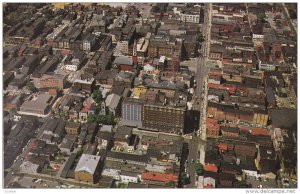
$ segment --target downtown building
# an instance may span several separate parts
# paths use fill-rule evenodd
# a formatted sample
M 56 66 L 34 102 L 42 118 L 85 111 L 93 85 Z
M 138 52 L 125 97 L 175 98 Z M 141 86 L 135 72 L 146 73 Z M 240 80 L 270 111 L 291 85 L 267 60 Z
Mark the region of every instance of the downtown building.
M 121 123 L 124 125 L 140 127 L 142 127 L 142 119 L 143 107 L 146 101 L 138 99 L 130 98 L 125 98 L 122 104 L 122 116 Z
M 185 125 L 185 121 L 186 107 L 166 106 L 158 104 L 152 104 L 148 103 L 144 105 L 143 110 L 142 120 L 143 128 L 157 129 L 161 132 L 172 133 L 183 133 L 183 132 Z

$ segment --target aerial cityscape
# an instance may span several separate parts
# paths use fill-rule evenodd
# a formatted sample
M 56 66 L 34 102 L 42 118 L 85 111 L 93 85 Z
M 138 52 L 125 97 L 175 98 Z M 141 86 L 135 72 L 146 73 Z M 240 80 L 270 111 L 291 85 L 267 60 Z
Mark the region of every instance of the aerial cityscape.
M 3 147 L 3 183 L 2 188 L 51 188 L 56 189 L 95 188 L 233 188 L 297 188 L 297 3 L 167 3 L 3 3 Z

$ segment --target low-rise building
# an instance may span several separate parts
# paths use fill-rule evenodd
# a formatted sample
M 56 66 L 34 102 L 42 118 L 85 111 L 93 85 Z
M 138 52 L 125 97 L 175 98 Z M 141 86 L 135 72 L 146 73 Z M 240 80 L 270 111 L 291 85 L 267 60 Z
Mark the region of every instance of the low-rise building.
M 40 85 L 39 83 L 39 88 L 51 88 L 64 89 L 66 82 L 66 75 L 56 74 L 51 75 L 45 74 L 39 79 Z
M 33 115 L 37 116 L 42 117 L 46 116 L 49 112 L 50 108 L 50 104 L 51 105 L 54 97 L 48 94 L 42 94 L 30 101 L 26 101 L 21 105 L 20 109 L 19 114 Z
M 75 169 L 75 180 L 94 184 L 97 180 L 99 177 L 99 172 L 98 172 L 100 165 L 100 156 L 93 155 L 87 154 L 82 154 L 82 155 Z
M 66 127 L 65 125 L 65 130 L 67 134 L 74 135 L 78 135 L 80 132 L 80 127 L 81 127 L 80 123 L 71 122 L 67 122 Z
M 40 172 L 41 171 L 41 167 L 37 164 L 35 164 L 29 161 L 27 161 L 23 162 L 20 166 L 20 172 L 22 173 L 35 174 Z
M 105 101 L 105 103 L 109 110 L 111 112 L 115 115 L 120 115 L 121 107 L 121 96 L 119 96 L 115 94 L 112 94 L 108 95 Z

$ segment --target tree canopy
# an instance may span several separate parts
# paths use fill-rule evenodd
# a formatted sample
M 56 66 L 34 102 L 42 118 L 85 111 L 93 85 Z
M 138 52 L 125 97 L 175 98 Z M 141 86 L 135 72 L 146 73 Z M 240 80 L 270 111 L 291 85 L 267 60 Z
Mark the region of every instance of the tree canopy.
M 266 17 L 265 13 L 263 12 L 259 13 L 258 12 L 257 17 L 258 21 L 264 22 Z
M 197 163 L 195 164 L 196 172 L 198 175 L 202 175 L 204 171 L 204 168 L 202 164 L 201 163 Z
M 200 32 L 201 33 L 197 34 L 196 41 L 202 43 L 204 40 L 203 34 Z
M 161 11 L 159 6 L 155 5 L 157 6 L 153 6 L 152 11 L 156 13 L 160 12 Z
M 94 99 L 96 103 L 100 103 L 103 99 L 103 98 L 102 94 L 100 90 L 98 90 L 94 91 L 94 93 L 92 95 L 93 100 Z
M 170 187 L 175 187 L 176 186 L 174 181 L 169 181 L 169 182 L 165 184 Z
M 26 87 L 26 88 L 32 92 L 36 92 L 37 90 L 38 89 L 34 86 L 33 82 L 27 82 Z

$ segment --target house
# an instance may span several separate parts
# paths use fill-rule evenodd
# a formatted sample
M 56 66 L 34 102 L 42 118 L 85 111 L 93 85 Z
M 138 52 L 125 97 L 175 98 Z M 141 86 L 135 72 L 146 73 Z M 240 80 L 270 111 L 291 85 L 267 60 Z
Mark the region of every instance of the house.
M 109 110 L 111 112 L 115 115 L 120 115 L 121 109 L 121 96 L 119 96 L 115 94 L 112 94 L 108 95 L 105 101 L 105 103 Z
M 218 171 L 218 167 L 214 164 L 208 164 L 210 163 L 204 165 L 204 170 L 209 172 L 213 172 L 217 173 Z
M 113 66 L 120 69 L 120 70 L 125 71 L 133 71 L 134 67 L 135 69 L 132 57 L 124 56 L 118 56 L 120 57 L 116 57 L 116 58 L 113 62 Z
M 83 51 L 88 51 L 88 52 L 92 51 L 95 45 L 97 40 L 95 35 L 93 34 L 88 34 L 83 40 L 82 45 L 83 43 Z
M 79 120 L 82 122 L 86 122 L 87 120 L 89 111 L 92 109 L 92 105 L 94 104 L 91 103 L 87 103 L 79 113 Z
M 39 80 L 39 88 L 56 88 L 60 90 L 64 89 L 66 82 L 66 77 L 65 75 L 57 74 L 50 75 L 48 74 L 44 74 Z
M 209 83 L 217 84 L 221 84 L 221 76 L 213 75 L 209 75 L 208 82 Z
M 65 125 L 65 130 L 67 134 L 74 135 L 78 135 L 80 132 L 80 127 L 81 127 L 80 123 L 71 122 L 67 122 L 66 127 Z
M 236 143 L 234 147 L 234 151 L 237 156 L 246 156 L 254 158 L 256 155 L 257 149 L 255 143 L 245 142 L 239 142 L 241 143 Z
M 112 141 L 113 136 L 111 132 L 105 131 L 101 131 L 101 128 L 97 133 L 96 138 L 95 136 L 96 140 L 102 149 L 103 148 L 107 148 L 110 144 Z
M 116 69 L 112 69 L 110 70 L 105 70 L 100 72 L 95 76 L 96 84 L 99 85 L 107 85 L 108 87 L 112 87 L 113 83 L 114 83 L 114 79 L 118 73 L 118 70 Z
M 20 167 L 20 172 L 22 173 L 35 174 L 40 172 L 41 171 L 41 167 L 37 164 L 35 164 L 29 161 L 25 161 L 20 165 L 19 169 Z
M 164 184 L 164 185 L 171 181 L 175 183 L 176 186 L 178 182 L 178 176 L 172 173 L 166 174 L 162 173 L 148 172 L 143 172 L 141 176 L 141 179 L 143 182 L 150 183 Z
M 98 172 L 100 165 L 100 156 L 93 155 L 87 154 L 82 154 L 78 163 L 75 169 L 75 180 L 94 184 L 97 180 L 99 177 L 99 172 Z
M 221 131 L 223 137 L 238 137 L 240 132 L 239 128 L 224 126 L 222 126 L 220 127 Z
M 74 146 L 77 139 L 77 135 L 73 135 L 67 134 L 62 141 L 62 142 L 60 146 L 60 150 L 63 154 L 64 153 L 68 155 L 72 155 L 71 154 L 74 149 Z
M 133 90 L 133 94 L 134 94 L 133 98 L 135 98 L 139 99 L 142 94 L 146 94 L 146 93 L 148 89 L 149 88 L 143 85 L 136 85 Z
M 80 77 L 81 78 L 75 79 L 74 84 L 73 86 L 76 91 L 82 91 L 90 93 L 92 93 L 94 84 L 95 84 L 95 79 L 93 75 L 91 74 L 81 74 Z
M 18 111 L 23 101 L 21 97 L 21 96 L 22 95 L 12 96 L 8 95 L 10 96 L 5 96 L 4 101 L 4 105 L 3 109 L 6 111 L 8 111 L 13 110 Z
M 53 102 L 54 100 L 53 96 L 52 96 L 48 94 L 41 94 L 36 98 L 35 98 L 30 101 L 26 101 L 21 105 L 20 109 L 19 114 L 34 115 L 40 117 L 44 117 L 48 114 L 50 110 L 50 106 Z
M 86 60 L 86 55 L 81 51 L 77 50 L 72 53 L 72 59 L 68 62 L 67 63 L 66 65 L 65 63 L 65 69 L 69 71 L 76 71 L 80 69 L 83 64 Z
M 216 183 L 218 179 L 217 178 L 218 174 L 214 172 L 204 171 L 203 178 L 203 188 L 216 188 L 217 183 L 216 185 Z M 200 175 L 199 177 L 201 177 Z
M 235 175 L 226 173 L 219 173 L 218 177 L 219 185 L 218 183 L 218 188 L 232 188 L 233 184 L 233 182 L 235 179 Z
M 206 123 L 206 129 L 207 137 L 216 138 L 218 138 L 220 135 L 220 124 L 218 124 L 218 120 L 207 118 Z
M 120 174 L 120 178 L 121 182 L 123 182 L 130 183 L 128 182 L 138 183 L 139 178 L 139 174 L 141 173 L 126 171 L 122 170 Z

